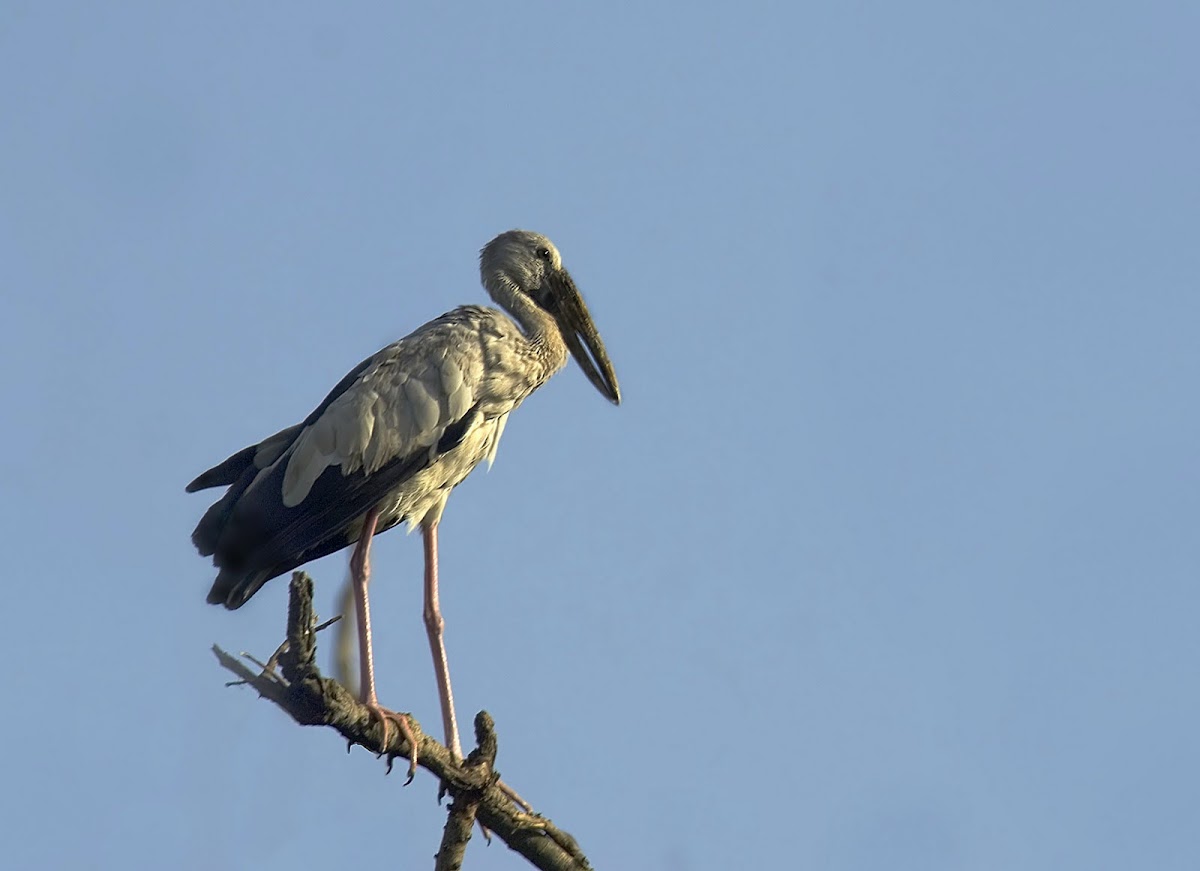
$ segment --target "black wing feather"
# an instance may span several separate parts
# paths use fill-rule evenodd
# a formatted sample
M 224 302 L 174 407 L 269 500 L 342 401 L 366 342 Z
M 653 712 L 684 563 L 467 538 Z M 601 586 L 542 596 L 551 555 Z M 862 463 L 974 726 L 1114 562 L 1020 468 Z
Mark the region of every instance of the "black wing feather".
M 209 601 L 234 609 L 245 603 L 265 582 L 293 568 L 346 547 L 354 541 L 350 530 L 355 521 L 440 455 L 457 447 L 481 412 L 477 403 L 462 419 L 448 428 L 434 451 L 425 448 L 404 457 L 397 457 L 369 475 L 360 470 L 345 476 L 338 465 L 324 470 L 300 505 L 290 508 L 282 504 L 281 493 L 288 457 L 281 458 L 252 489 L 238 493 L 217 547 L 214 562 L 222 569 L 209 595 Z M 376 531 L 380 533 L 404 518 L 395 518 Z

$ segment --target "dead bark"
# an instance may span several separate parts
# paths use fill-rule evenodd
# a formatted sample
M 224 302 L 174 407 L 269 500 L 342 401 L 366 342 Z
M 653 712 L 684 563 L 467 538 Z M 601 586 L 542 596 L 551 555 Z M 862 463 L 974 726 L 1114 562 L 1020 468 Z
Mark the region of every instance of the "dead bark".
M 524 812 L 498 785 L 500 776 L 494 770 L 497 742 L 492 718 L 484 711 L 475 718 L 477 748 L 463 761 L 456 760 L 445 746 L 426 734 L 413 719 L 413 738 L 417 745 L 418 765 L 435 775 L 451 798 L 441 844 L 436 857 L 435 871 L 459 869 L 476 820 L 537 868 L 546 871 L 590 871 L 590 865 L 574 839 L 540 814 Z M 317 625 L 312 601 L 313 583 L 306 573 L 296 572 L 291 579 L 286 643 L 277 654 L 279 669 L 272 667 L 258 672 L 214 644 L 213 651 L 221 665 L 239 677 L 235 684 L 247 684 L 289 714 L 299 725 L 328 726 L 339 732 L 350 744 L 358 744 L 386 759 L 389 772 L 396 757 L 411 759 L 413 749 L 398 729 L 390 730 L 386 747 L 381 726 L 343 685 L 320 674 L 315 662 Z

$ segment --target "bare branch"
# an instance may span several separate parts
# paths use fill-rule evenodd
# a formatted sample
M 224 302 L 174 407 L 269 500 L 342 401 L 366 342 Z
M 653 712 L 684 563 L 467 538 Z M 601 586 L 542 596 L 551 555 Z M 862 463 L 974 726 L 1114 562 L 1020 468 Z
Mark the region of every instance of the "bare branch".
M 461 868 L 466 847 L 471 835 L 477 815 L 480 793 L 456 795 L 451 802 L 441 845 L 436 858 L 435 871 L 457 871 Z M 491 785 L 499 780 L 498 776 L 492 774 L 497 750 L 497 741 L 491 716 L 482 710 L 475 718 L 475 729 L 477 748 L 471 753 L 466 761 L 467 766 L 479 769 Z
M 428 770 L 444 785 L 452 800 L 435 869 L 459 869 L 475 819 L 541 871 L 590 871 L 590 865 L 574 839 L 542 815 L 521 811 L 499 784 L 499 776 L 494 770 L 497 742 L 492 718 L 482 711 L 475 720 L 478 747 L 463 761 L 456 760 L 447 748 L 424 732 L 413 718 L 413 739 L 417 745 L 419 766 Z M 380 756 L 386 756 L 389 772 L 396 757 L 411 758 L 412 747 L 398 730 L 390 730 L 388 745 L 382 745 L 383 733 L 380 723 L 340 683 L 321 675 L 315 663 L 317 622 L 312 602 L 313 584 L 307 573 L 295 572 L 290 587 L 286 645 L 277 654 L 283 675 L 271 671 L 254 672 L 242 660 L 214 645 L 213 650 L 220 664 L 264 697 L 285 711 L 299 724 L 334 728 L 351 744 L 358 744 Z

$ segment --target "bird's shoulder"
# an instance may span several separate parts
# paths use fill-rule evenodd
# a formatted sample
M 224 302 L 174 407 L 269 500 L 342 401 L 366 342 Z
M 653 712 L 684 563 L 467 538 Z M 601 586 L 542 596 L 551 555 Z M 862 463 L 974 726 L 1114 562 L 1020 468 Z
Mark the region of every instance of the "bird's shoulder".
M 382 351 L 394 354 L 412 353 L 428 348 L 453 348 L 461 345 L 465 351 L 469 345 L 480 342 L 489 343 L 499 340 L 512 340 L 523 336 L 521 329 L 507 314 L 495 308 L 476 305 L 465 305 L 454 309 L 428 322 Z
M 524 334 L 508 316 L 497 310 L 481 306 L 462 306 L 426 323 L 413 332 L 380 350 L 362 367 L 351 389 L 396 391 L 400 386 L 413 380 L 425 381 L 433 389 L 442 381 L 442 389 L 452 392 L 457 389 L 460 378 L 480 384 L 484 381 L 485 370 L 496 365 L 501 351 L 524 341 Z

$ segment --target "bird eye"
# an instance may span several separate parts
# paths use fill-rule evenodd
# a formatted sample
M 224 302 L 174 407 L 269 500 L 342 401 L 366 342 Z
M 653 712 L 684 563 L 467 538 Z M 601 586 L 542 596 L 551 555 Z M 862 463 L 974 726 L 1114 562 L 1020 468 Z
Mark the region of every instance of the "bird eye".
M 550 252 L 548 248 L 544 247 L 539 247 L 536 251 L 537 256 L 541 259 L 547 261 L 545 262 L 550 262 L 551 258 Z

